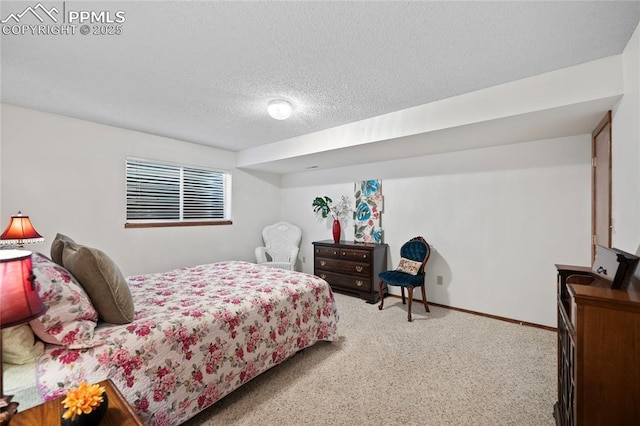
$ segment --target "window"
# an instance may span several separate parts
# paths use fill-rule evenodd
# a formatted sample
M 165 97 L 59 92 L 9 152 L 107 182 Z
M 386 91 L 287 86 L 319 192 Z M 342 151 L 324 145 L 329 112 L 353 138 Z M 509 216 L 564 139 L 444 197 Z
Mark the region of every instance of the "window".
M 222 224 L 231 224 L 231 173 L 165 163 L 159 163 L 141 159 L 126 158 L 126 227 L 169 226 Z

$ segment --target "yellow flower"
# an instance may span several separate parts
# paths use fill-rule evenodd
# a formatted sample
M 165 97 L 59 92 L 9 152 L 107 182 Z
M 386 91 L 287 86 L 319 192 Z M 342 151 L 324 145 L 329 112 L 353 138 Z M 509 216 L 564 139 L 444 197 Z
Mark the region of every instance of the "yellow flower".
M 104 387 L 97 384 L 90 385 L 83 381 L 75 388 L 73 388 L 68 391 L 65 398 L 62 402 L 64 408 L 67 408 L 63 415 L 63 419 L 70 419 L 75 420 L 76 415 L 87 414 L 91 413 L 91 411 L 99 406 L 103 401 L 103 393 L 107 392 Z

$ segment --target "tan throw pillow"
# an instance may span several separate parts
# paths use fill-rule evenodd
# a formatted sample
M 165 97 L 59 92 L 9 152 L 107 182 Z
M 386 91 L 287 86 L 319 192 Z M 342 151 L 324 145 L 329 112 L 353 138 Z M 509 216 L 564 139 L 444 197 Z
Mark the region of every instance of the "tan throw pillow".
M 44 345 L 41 341 L 36 341 L 34 334 L 28 324 L 24 324 L 7 328 L 2 331 L 2 358 L 3 362 L 11 364 L 26 364 L 35 361 L 44 351 Z
M 52 243 L 50 251 L 51 259 L 52 260 L 59 265 L 63 266 L 63 261 L 62 256 L 63 258 L 64 242 L 72 242 L 72 243 L 76 242 L 69 237 L 58 232 Z
M 402 257 L 396 270 L 407 273 L 411 275 L 417 275 L 418 272 L 422 264 L 421 262 L 410 260 Z
M 129 287 L 117 265 L 103 252 L 97 249 L 79 245 L 71 242 L 65 242 L 63 253 L 63 264 L 78 280 L 89 296 L 101 319 L 111 324 L 124 324 L 132 322 L 134 318 L 134 306 Z

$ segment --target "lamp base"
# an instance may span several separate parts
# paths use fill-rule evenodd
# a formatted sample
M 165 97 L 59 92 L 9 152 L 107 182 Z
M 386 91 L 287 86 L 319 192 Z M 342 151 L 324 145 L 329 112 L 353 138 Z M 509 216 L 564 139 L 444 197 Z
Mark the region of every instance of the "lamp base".
M 16 402 L 10 402 L 13 397 L 12 395 L 5 395 L 0 398 L 0 426 L 4 426 L 8 425 L 10 421 L 13 416 L 17 412 L 17 408 L 19 404 Z

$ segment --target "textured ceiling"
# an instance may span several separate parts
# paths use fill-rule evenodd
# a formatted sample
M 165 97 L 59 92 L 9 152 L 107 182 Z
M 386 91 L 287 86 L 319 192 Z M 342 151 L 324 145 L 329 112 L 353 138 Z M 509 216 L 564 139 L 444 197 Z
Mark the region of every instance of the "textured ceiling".
M 1 35 L 1 93 L 3 102 L 231 150 L 238 151 L 515 80 L 621 53 L 640 19 L 640 2 L 583 2 L 167 2 L 42 2 L 44 6 L 80 10 L 124 11 L 126 18 L 120 35 Z M 274 98 L 289 99 L 294 105 L 294 117 L 283 122 L 270 119 L 265 112 L 268 101 Z M 2 20 L 38 2 L 1 2 L 0 13 Z M 24 16 L 22 23 L 37 23 L 32 16 Z

